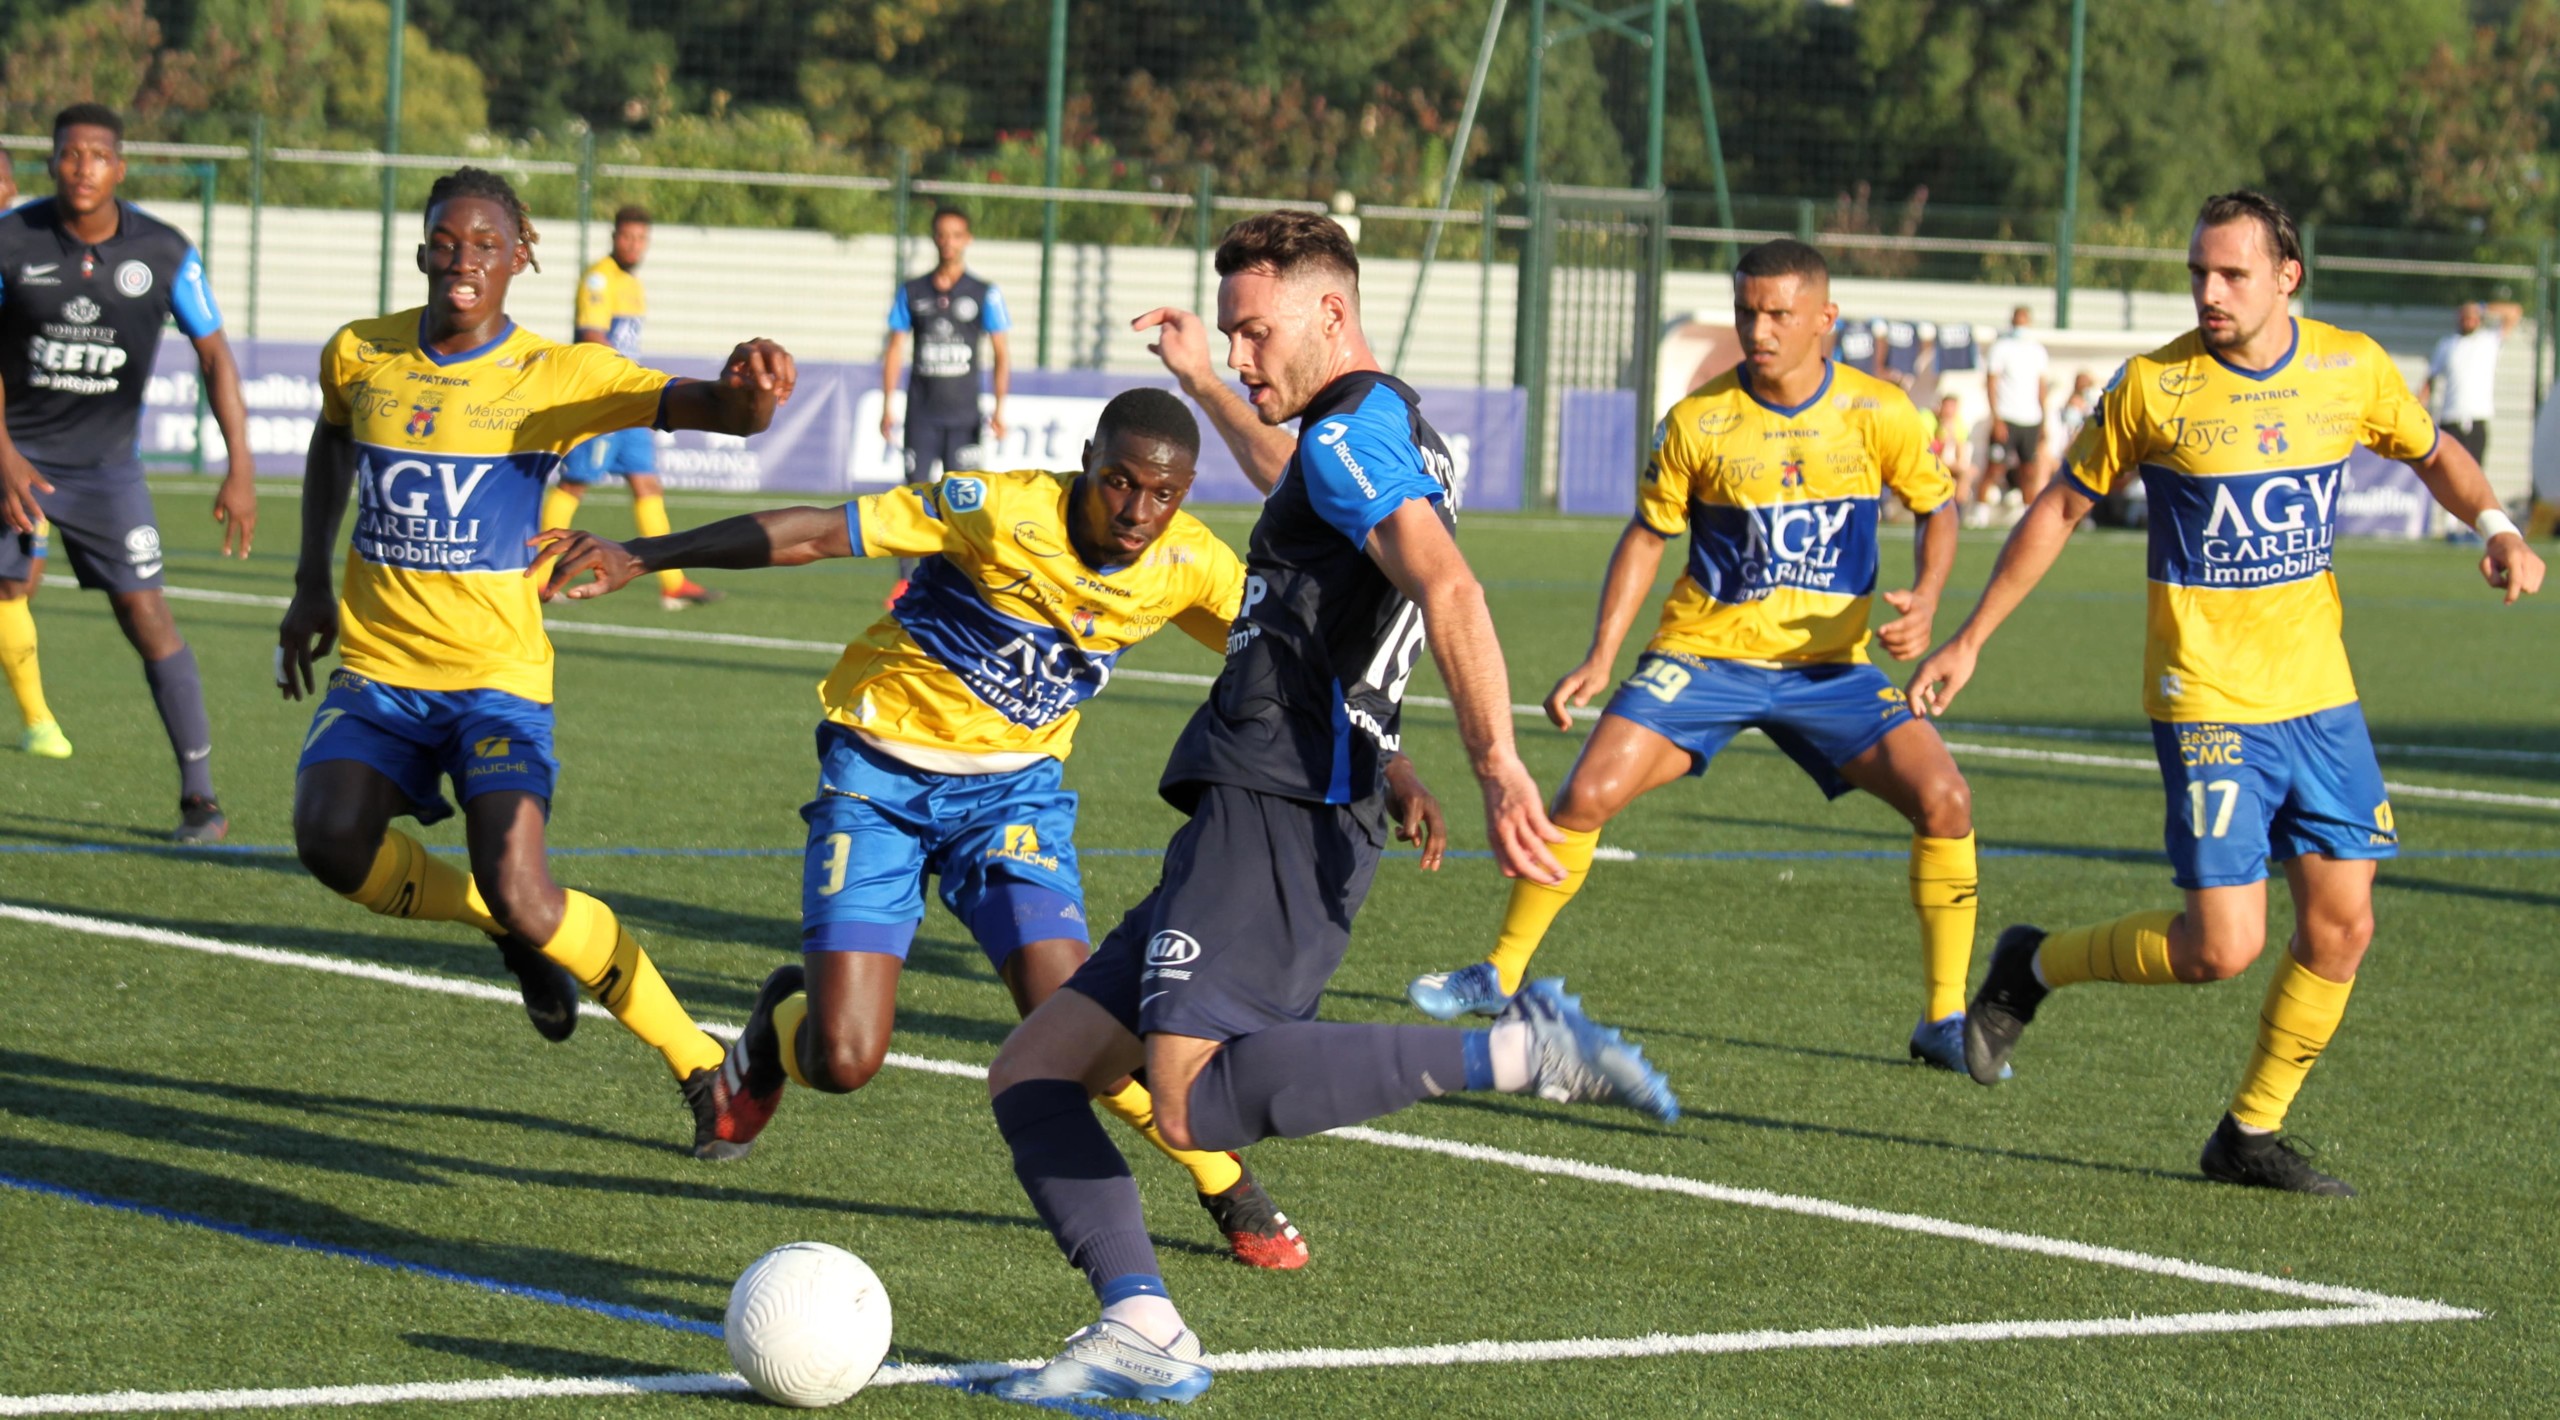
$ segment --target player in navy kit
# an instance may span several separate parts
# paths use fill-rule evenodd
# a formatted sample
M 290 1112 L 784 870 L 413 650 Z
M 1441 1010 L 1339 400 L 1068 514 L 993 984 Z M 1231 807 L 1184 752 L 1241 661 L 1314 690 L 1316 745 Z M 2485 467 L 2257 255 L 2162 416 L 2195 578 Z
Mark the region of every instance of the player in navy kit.
M 230 458 L 212 513 L 225 527 L 225 551 L 247 556 L 256 520 L 254 473 L 237 370 L 197 252 L 184 235 L 115 197 L 124 173 L 121 119 L 104 106 L 79 103 L 57 115 L 50 167 L 56 194 L 0 216 L 0 404 L 5 404 L 5 434 L 0 436 L 0 659 L 33 658 L 33 629 L 24 612 L 38 530 L 48 519 L 81 587 L 106 591 L 120 626 L 138 654 L 182 773 L 180 843 L 216 842 L 228 830 L 210 776 L 211 735 L 193 652 L 179 635 L 162 593 L 162 544 L 135 445 L 140 409 L 165 322 L 173 319 L 196 347 L 206 391 Z
M 1667 1120 L 1678 1113 L 1666 1081 L 1614 1033 L 1592 1024 L 1554 980 L 1529 984 L 1489 1029 L 1318 1022 L 1315 1011 L 1375 871 L 1388 823 L 1421 784 L 1399 752 L 1399 702 L 1427 632 L 1485 796 L 1489 839 L 1505 874 L 1561 875 L 1545 845 L 1559 838 L 1512 743 L 1507 675 L 1481 590 L 1453 540 L 1453 461 L 1408 388 L 1381 371 L 1359 329 L 1356 255 L 1340 227 L 1321 215 L 1275 211 L 1236 224 L 1219 247 L 1220 321 L 1261 431 L 1221 430 L 1258 452 L 1279 423 L 1302 417 L 1301 435 L 1251 535 L 1244 595 L 1220 678 L 1175 745 L 1159 791 L 1190 819 L 1169 843 L 1159 884 L 1007 1042 L 990 1071 L 993 1110 L 1034 1208 L 1093 1286 L 1103 1314 L 1049 1364 L 998 1383 L 1007 1398 L 1191 1400 L 1211 1383 L 1199 1345 L 1167 1295 L 1128 1169 L 1091 1111 L 1089 1097 L 1143 1066 L 1164 1137 L 1182 1147 L 1220 1149 L 1347 1126 L 1453 1090 L 1535 1091 L 1552 1100 L 1615 1100 Z M 1143 316 L 1174 340 L 1187 320 Z M 1245 406 L 1213 402 L 1212 420 L 1236 420 Z
M 955 208 L 937 209 L 930 223 L 938 259 L 934 270 L 902 283 L 893 299 L 883 363 L 883 404 L 880 431 L 886 441 L 900 425 L 895 400 L 909 338 L 915 343 L 903 423 L 906 484 L 920 487 L 962 467 L 960 459 L 989 433 L 1000 440 L 1006 433 L 1004 406 L 1010 384 L 1009 312 L 999 288 L 966 270 L 963 259 L 972 238 L 968 217 Z M 993 410 L 983 421 L 979 407 L 979 343 L 983 338 L 991 354 Z M 917 561 L 901 558 L 897 591 L 903 591 Z

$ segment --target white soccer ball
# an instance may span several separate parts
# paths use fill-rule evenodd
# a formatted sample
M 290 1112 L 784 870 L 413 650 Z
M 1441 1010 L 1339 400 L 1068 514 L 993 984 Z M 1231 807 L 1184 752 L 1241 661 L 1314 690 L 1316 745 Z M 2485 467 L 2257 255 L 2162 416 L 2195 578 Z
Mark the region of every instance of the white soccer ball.
M 725 1316 L 725 1337 L 732 1363 L 757 1392 L 777 1404 L 803 1408 L 832 1407 L 858 1392 L 871 1380 L 886 1355 L 892 1335 L 892 1308 L 888 1294 L 870 1267 L 850 1252 L 821 1242 L 795 1242 L 772 1250 L 747 1268 L 733 1287 Z

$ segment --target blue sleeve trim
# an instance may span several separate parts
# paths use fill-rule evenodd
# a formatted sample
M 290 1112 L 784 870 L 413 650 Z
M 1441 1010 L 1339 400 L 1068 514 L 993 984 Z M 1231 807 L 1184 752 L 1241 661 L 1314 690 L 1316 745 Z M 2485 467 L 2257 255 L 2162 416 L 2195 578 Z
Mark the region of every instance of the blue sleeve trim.
M 650 427 L 659 431 L 672 432 L 673 427 L 669 422 L 668 400 L 671 392 L 681 381 L 674 377 L 669 377 L 666 383 L 660 390 L 657 408 L 652 420 Z
M 2078 476 L 2076 469 L 2066 463 L 2061 470 L 2061 476 L 2084 496 L 2095 502 L 2103 502 L 2106 496 L 2091 487 Z
M 893 291 L 892 307 L 888 319 L 888 330 L 893 333 L 909 333 L 913 328 L 903 284 Z
M 200 254 L 193 246 L 189 246 L 172 283 L 170 298 L 172 312 L 179 328 L 189 339 L 201 339 L 219 332 L 222 326 L 221 314 L 207 284 Z
M 1318 514 L 1356 546 L 1364 544 L 1373 528 L 1411 498 L 1440 502 L 1446 491 L 1426 472 L 1411 441 L 1408 409 L 1393 391 L 1380 386 L 1350 413 L 1327 418 L 1302 434 L 1298 463 L 1307 481 L 1307 496 Z
M 844 504 L 842 509 L 852 556 L 863 557 L 868 555 L 862 531 L 859 504 L 859 500 L 850 500 Z
M 1008 307 L 999 288 L 989 284 L 982 314 L 982 323 L 988 334 L 998 334 L 1008 332 L 1012 326 Z
M 2443 428 L 2439 425 L 2434 429 L 2435 436 L 2432 440 L 2426 453 L 2420 456 L 2414 463 L 2424 463 L 2432 460 L 2439 449 L 2443 438 Z

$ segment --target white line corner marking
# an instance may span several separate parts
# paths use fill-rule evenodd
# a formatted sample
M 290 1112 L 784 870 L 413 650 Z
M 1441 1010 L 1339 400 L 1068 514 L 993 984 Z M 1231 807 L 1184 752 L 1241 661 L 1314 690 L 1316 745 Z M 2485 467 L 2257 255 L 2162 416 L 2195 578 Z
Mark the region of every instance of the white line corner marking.
M 1956 1342 L 2156 1336 L 2472 1320 L 2486 1313 L 2440 1302 L 2286 1278 L 2170 1257 L 1825 1200 L 1364 1127 L 1329 1130 L 1328 1138 L 1505 1167 L 1538 1174 L 1967 1242 L 1980 1246 L 2327 1304 L 2310 1307 L 2092 1318 L 1708 1333 L 1536 1341 L 1479 1341 L 1394 1348 L 1318 1348 L 1213 1354 L 1212 1368 L 1230 1372 L 1538 1362 L 1720 1354 L 1789 1349 L 1843 1349 Z M 707 1375 L 488 1380 L 296 1389 L 0 1397 L 0 1416 L 394 1403 L 417 1400 L 489 1400 L 566 1396 L 724 1392 L 741 1388 L 735 1376 Z M 0 919 L 504 1004 L 520 1004 L 515 989 L 328 956 L 265 947 L 0 902 Z M 1008 1364 L 887 1368 L 874 1384 L 947 1382 L 1003 1373 Z M 984 1067 L 892 1051 L 885 1063 L 935 1074 L 983 1080 Z M 735 1037 L 736 1027 L 704 1023 L 717 1037 Z M 607 1015 L 585 1003 L 583 1013 Z

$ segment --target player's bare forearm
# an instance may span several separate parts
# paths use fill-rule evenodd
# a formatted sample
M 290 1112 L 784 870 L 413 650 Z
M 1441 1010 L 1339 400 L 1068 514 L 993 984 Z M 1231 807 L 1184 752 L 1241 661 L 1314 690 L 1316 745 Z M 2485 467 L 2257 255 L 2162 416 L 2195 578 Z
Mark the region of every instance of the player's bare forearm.
M 1611 555 L 1585 665 L 1599 667 L 1604 673 L 1612 668 L 1626 637 L 1651 594 L 1667 540 L 1639 518 L 1631 520 Z
M 39 491 L 51 492 L 51 486 L 22 454 L 5 433 L 5 396 L 0 394 L 0 526 L 24 533 L 33 533 L 43 516 L 34 496 Z
M 1952 573 L 1959 546 L 1960 522 L 1955 503 L 1951 500 L 1930 514 L 1917 517 L 1915 524 L 1915 572 L 1911 590 L 1916 598 L 1934 606 L 1939 602 Z
M 236 478 L 249 479 L 255 476 L 254 454 L 247 437 L 247 411 L 236 359 L 223 333 L 217 331 L 194 341 L 209 407 L 223 436 L 230 474 Z
M 794 566 L 855 555 L 843 510 L 805 506 L 757 511 L 659 537 L 637 539 L 625 545 L 646 572 L 687 569 L 737 570 Z
M 2502 507 L 2473 455 L 2457 439 L 2440 435 L 2433 453 L 2411 466 L 2439 505 L 2467 525 L 2474 524 L 2482 513 Z
M 337 547 L 339 527 L 352 486 L 355 462 L 355 446 L 350 428 L 316 420 L 305 463 L 300 547 L 295 576 L 297 592 L 328 596 L 333 585 L 332 568 Z
M 1507 669 L 1482 590 L 1431 503 L 1413 498 L 1375 526 L 1368 543 L 1368 554 L 1401 592 L 1421 609 L 1427 641 L 1455 708 L 1461 740 L 1480 779 L 1518 763 L 1513 738 Z
M 1296 437 L 1283 429 L 1264 424 L 1253 407 L 1224 382 L 1213 377 L 1183 380 L 1185 392 L 1203 409 L 1250 481 L 1267 496 L 1282 478 L 1298 444 Z
M 796 361 L 780 344 L 759 337 L 735 346 L 719 376 L 710 380 L 679 380 L 670 385 L 664 396 L 664 428 L 694 429 L 746 438 L 767 429 L 778 406 L 789 399 L 796 382 Z

